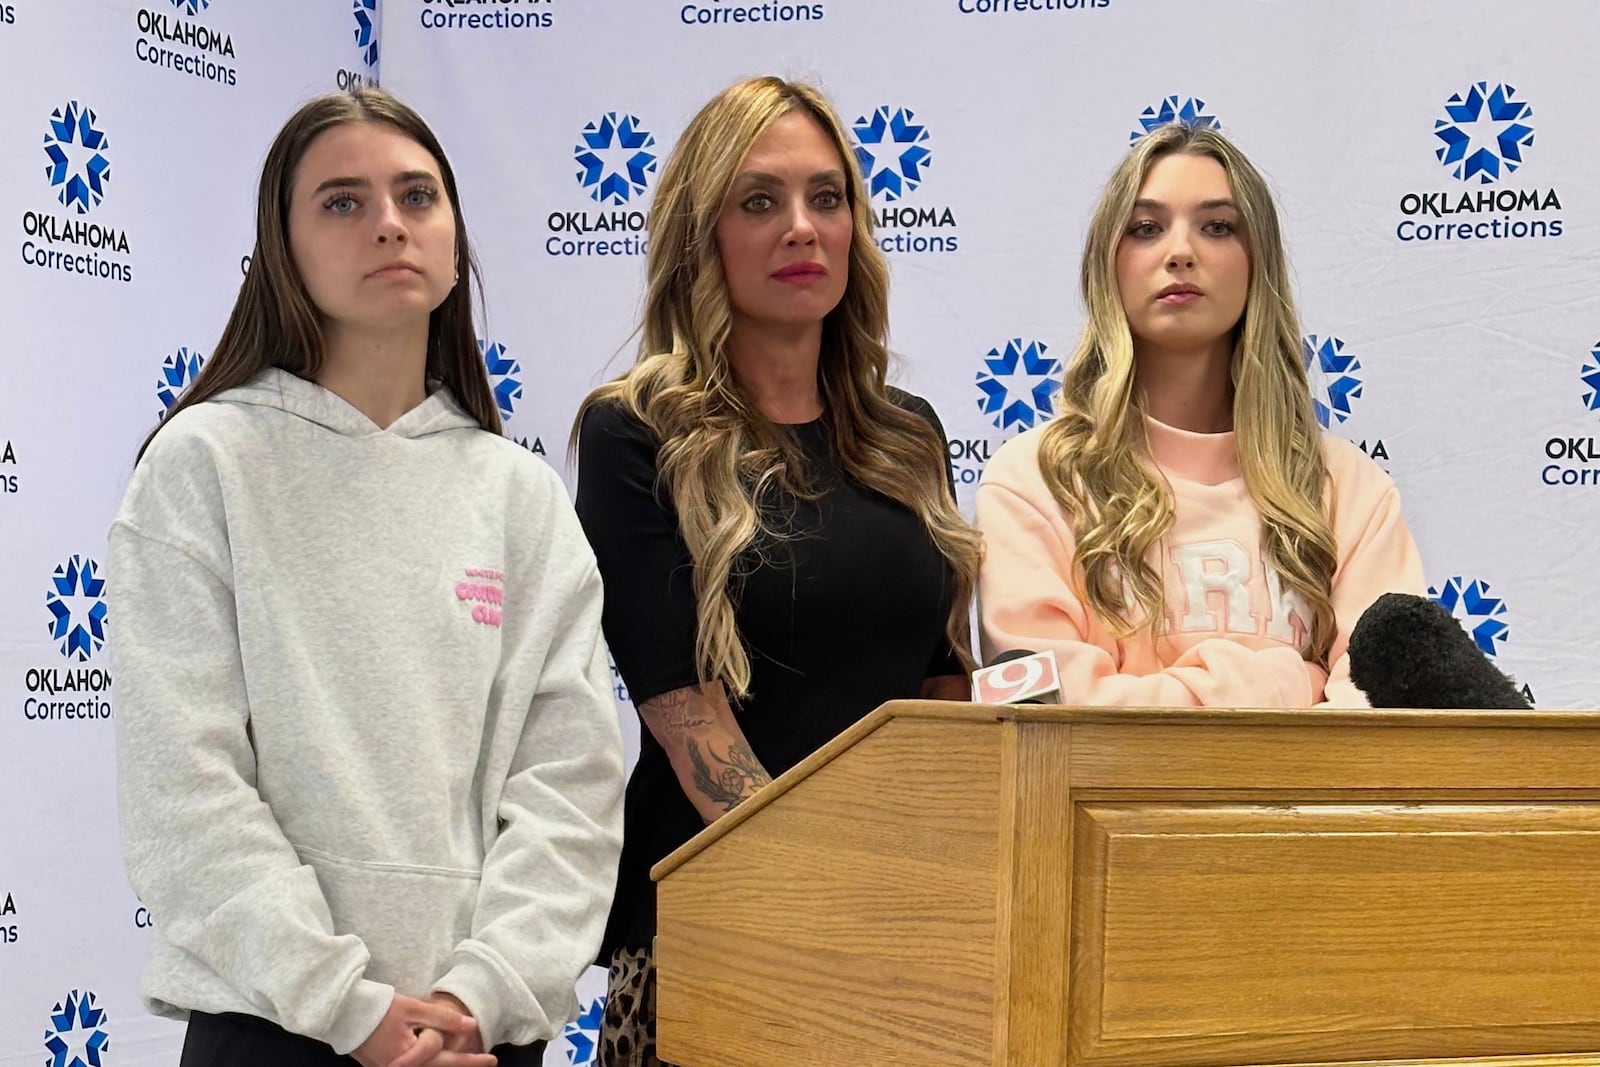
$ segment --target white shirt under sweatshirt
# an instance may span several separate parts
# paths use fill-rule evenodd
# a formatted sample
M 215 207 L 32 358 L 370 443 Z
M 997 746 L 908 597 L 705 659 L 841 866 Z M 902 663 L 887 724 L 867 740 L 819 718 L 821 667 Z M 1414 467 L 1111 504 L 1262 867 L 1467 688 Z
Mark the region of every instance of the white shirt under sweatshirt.
M 591 552 L 555 472 L 514 443 L 482 430 L 442 388 L 384 429 L 330 391 L 278 369 L 175 415 L 139 462 L 110 535 L 108 596 L 117 691 L 121 831 L 131 881 L 156 920 L 141 991 L 151 1011 L 180 1017 L 188 1010 L 249 1012 L 348 1053 L 371 1034 L 397 991 L 418 997 L 441 990 L 459 997 L 478 1021 L 486 1046 L 551 1038 L 577 1008 L 572 985 L 595 955 L 616 878 L 623 778 L 620 738 L 600 628 L 602 590 Z

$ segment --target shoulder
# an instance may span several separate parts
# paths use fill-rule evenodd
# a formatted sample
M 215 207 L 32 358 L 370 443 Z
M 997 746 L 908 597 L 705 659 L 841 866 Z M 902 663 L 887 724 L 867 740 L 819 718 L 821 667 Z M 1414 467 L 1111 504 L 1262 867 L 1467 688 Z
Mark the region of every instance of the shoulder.
M 993 454 L 985 466 L 982 484 L 999 484 L 1019 492 L 1036 486 L 1043 490 L 1044 484 L 1039 465 L 1039 455 L 1043 434 L 1049 428 L 1047 424 L 1029 429 L 1005 441 Z
M 177 465 L 186 470 L 196 461 L 207 460 L 217 464 L 271 462 L 282 458 L 284 428 L 299 419 L 281 403 L 262 402 L 263 395 L 270 395 L 292 376 L 277 368 L 266 368 L 246 382 L 224 390 L 203 401 L 183 408 L 167 417 L 147 447 L 137 467 L 142 472 L 148 464 L 154 471 Z
M 500 470 L 521 486 L 547 493 L 563 491 L 561 478 L 549 461 L 525 445 L 506 436 L 482 429 L 468 431 L 463 466 L 469 468 Z
M 889 384 L 886 388 L 886 396 L 889 401 L 903 410 L 917 414 L 932 421 L 937 421 L 937 417 L 930 403 L 921 396 Z
M 1055 524 L 1061 519 L 1061 510 L 1041 472 L 1039 455 L 1044 427 L 1040 426 L 1024 432 L 1008 440 L 997 449 L 985 465 L 975 495 L 977 517 L 980 528 L 993 521 L 996 514 L 1012 514 L 1019 503 Z
M 616 504 L 615 493 L 631 494 L 648 489 L 653 495 L 658 472 L 658 457 L 662 444 L 655 434 L 622 398 L 612 396 L 589 401 L 580 415 L 576 441 L 577 473 L 577 498 L 580 514 L 587 514 L 597 507 L 603 512 Z
M 164 542 L 191 547 L 200 544 L 220 544 L 226 541 L 227 497 L 272 455 L 268 435 L 261 431 L 256 415 L 247 408 L 214 400 L 193 405 L 174 414 L 160 427 L 134 466 L 114 522 Z
M 653 512 L 645 510 L 668 505 L 669 492 L 660 484 L 658 459 L 662 444 L 655 434 L 621 397 L 612 396 L 590 399 L 579 415 L 576 439 L 575 503 L 579 517 L 592 529 L 613 529 Z
M 1342 508 L 1346 504 L 1358 506 L 1364 502 L 1370 504 L 1398 490 L 1391 476 L 1354 444 L 1324 431 L 1321 438 L 1325 464 L 1329 474 L 1331 485 Z
M 189 406 L 166 418 L 145 452 L 145 460 L 171 454 L 188 456 L 198 451 L 224 452 L 248 446 L 252 433 L 262 422 L 264 409 L 232 402 L 230 395 L 236 390 L 229 390 L 202 402 Z
M 1397 521 L 1403 523 L 1399 490 L 1392 478 L 1356 446 L 1324 432 L 1323 441 L 1325 461 L 1329 476 L 1327 488 L 1328 514 L 1336 539 L 1342 544 L 1353 544 L 1366 537 L 1370 530 Z
M 1009 551 L 1033 539 L 1044 537 L 1050 544 L 1050 550 L 1069 558 L 1074 550 L 1075 539 L 1069 518 L 1047 484 L 1040 465 L 1040 451 L 1046 426 L 1037 426 L 1009 439 L 997 449 L 986 463 L 975 494 L 975 523 L 992 545 L 1004 543 L 1010 546 Z
M 234 466 L 249 466 L 253 460 L 271 458 L 270 440 L 260 424 L 262 420 L 256 409 L 214 398 L 186 408 L 169 417 L 150 440 L 135 468 L 129 487 L 129 496 L 163 487 L 215 484 L 220 470 Z
M 653 432 L 621 397 L 609 396 L 587 401 L 580 416 L 577 436 L 580 454 L 590 448 L 635 447 L 647 447 L 652 454 L 659 448 L 659 442 Z
M 887 386 L 886 391 L 886 398 L 894 405 L 902 410 L 920 417 L 930 425 L 942 438 L 944 434 L 942 424 L 933 407 L 927 400 L 920 396 L 894 386 Z

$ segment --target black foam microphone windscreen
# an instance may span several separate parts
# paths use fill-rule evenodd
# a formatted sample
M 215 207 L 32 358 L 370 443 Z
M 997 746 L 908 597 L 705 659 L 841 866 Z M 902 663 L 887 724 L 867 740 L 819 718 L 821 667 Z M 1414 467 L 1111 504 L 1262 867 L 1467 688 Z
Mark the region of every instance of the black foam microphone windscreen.
M 1530 705 L 1511 680 L 1486 657 L 1448 611 L 1428 598 L 1407 594 L 1386 593 L 1362 614 L 1352 631 L 1348 647 L 1352 682 L 1363 691 L 1374 708 L 1530 709 Z

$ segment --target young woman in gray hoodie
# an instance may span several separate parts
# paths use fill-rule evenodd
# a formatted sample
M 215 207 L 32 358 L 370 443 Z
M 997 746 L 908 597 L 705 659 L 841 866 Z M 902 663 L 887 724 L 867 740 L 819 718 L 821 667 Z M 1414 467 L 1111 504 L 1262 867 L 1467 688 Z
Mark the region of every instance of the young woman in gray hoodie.
M 473 328 L 469 247 L 453 173 L 436 139 L 417 113 L 377 89 L 314 99 L 291 117 L 270 148 L 261 178 L 253 260 L 224 333 L 198 380 L 146 442 L 110 536 L 110 615 L 119 692 L 118 759 L 122 837 L 132 883 L 156 919 L 141 993 L 152 1011 L 189 1019 L 183 1067 L 322 1064 L 455 1067 L 530 1064 L 576 1008 L 573 985 L 598 948 L 616 875 L 623 759 L 601 629 L 601 587 L 593 557 L 558 477 L 503 435 Z

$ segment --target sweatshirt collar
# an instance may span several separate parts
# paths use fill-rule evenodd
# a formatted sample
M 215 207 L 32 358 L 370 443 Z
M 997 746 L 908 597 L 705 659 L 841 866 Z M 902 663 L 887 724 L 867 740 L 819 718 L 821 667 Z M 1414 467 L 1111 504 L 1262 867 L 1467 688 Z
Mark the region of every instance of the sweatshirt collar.
M 460 406 L 447 388 L 440 386 L 415 407 L 403 414 L 386 428 L 379 427 L 363 413 L 333 392 L 279 368 L 268 368 L 244 385 L 220 394 L 217 399 L 222 401 L 276 408 L 303 418 L 339 435 L 357 437 L 385 434 L 407 438 L 417 438 L 441 431 L 478 426 Z
M 1199 433 L 1170 426 L 1147 415 L 1143 415 L 1149 454 L 1156 466 L 1169 476 L 1205 485 L 1219 485 L 1241 477 L 1234 431 L 1211 433 Z

